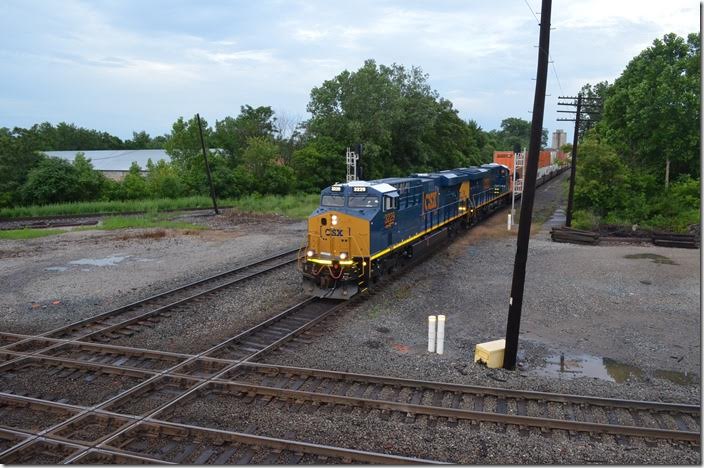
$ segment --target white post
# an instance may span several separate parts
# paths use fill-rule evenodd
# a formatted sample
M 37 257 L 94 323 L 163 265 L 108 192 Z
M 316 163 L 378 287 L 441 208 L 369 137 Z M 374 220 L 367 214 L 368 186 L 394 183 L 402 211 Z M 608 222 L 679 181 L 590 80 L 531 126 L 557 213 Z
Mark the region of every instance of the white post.
M 437 354 L 443 354 L 444 348 L 445 323 L 445 315 L 438 315 L 437 320 L 438 320 L 437 333 Z
M 436 315 L 432 315 L 428 317 L 428 352 L 435 352 L 436 338 Z

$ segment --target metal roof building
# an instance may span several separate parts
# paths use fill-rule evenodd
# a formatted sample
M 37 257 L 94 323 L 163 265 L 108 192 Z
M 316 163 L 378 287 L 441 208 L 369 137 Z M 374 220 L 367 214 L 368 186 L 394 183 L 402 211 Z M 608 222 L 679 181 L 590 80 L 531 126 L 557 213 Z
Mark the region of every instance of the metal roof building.
M 84 154 L 86 158 L 90 159 L 94 168 L 102 173 L 107 177 L 116 180 L 122 180 L 128 172 L 132 162 L 137 162 L 144 173 L 146 174 L 147 162 L 150 158 L 154 164 L 161 159 L 170 163 L 170 158 L 164 149 L 147 149 L 145 150 L 111 150 L 59 151 L 42 151 L 46 155 L 72 161 L 79 152 Z
M 145 170 L 149 158 L 155 163 L 161 159 L 170 162 L 170 158 L 164 149 L 147 149 L 145 150 L 99 150 L 71 151 L 43 151 L 43 153 L 53 157 L 58 157 L 72 162 L 75 157 L 76 153 L 80 152 L 84 154 L 86 158 L 90 159 L 95 169 L 101 171 L 127 171 L 133 162 L 137 162 L 142 169 Z

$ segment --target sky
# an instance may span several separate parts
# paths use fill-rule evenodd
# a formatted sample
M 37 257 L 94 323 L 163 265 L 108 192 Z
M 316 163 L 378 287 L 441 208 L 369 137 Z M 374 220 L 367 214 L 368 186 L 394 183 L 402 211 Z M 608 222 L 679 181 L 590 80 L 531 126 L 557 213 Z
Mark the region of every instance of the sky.
M 306 120 L 310 90 L 345 70 L 355 71 L 370 57 L 379 63 L 421 67 L 438 93 L 452 102 L 462 118 L 476 120 L 485 131 L 497 128 L 506 116 L 531 120 L 537 60 L 539 0 L 435 0 L 342 1 L 286 0 L 245 1 L 125 0 L 62 1 L 1 0 L 0 9 L 0 127 L 27 127 L 40 122 L 67 122 L 130 139 L 133 131 L 145 130 L 153 136 L 168 133 L 178 116 L 191 117 L 197 112 L 209 122 L 238 114 L 241 105 L 269 106 L 287 120 Z M 616 79 L 631 59 L 656 39 L 671 31 L 682 36 L 699 30 L 699 2 L 690 0 L 553 0 L 547 97 L 543 126 L 551 131 L 563 127 L 572 141 L 572 122 L 557 122 L 557 96 L 576 94 L 583 84 Z

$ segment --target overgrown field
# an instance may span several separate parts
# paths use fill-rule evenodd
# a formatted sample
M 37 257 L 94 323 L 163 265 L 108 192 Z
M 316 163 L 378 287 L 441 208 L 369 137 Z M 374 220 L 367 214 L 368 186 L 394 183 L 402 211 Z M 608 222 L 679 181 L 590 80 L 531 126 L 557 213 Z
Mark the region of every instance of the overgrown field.
M 193 197 L 114 201 L 79 202 L 28 206 L 0 209 L 0 218 L 36 217 L 64 215 L 83 215 L 103 213 L 112 213 L 117 214 L 135 212 L 155 213 L 170 210 L 208 208 L 212 206 L 210 197 L 200 196 Z M 235 199 L 226 199 L 218 200 L 219 206 L 236 208 L 243 211 L 270 214 L 278 214 L 297 219 L 302 219 L 308 216 L 319 203 L 319 194 L 297 194 L 295 195 L 278 196 L 270 195 L 266 196 L 250 195 Z

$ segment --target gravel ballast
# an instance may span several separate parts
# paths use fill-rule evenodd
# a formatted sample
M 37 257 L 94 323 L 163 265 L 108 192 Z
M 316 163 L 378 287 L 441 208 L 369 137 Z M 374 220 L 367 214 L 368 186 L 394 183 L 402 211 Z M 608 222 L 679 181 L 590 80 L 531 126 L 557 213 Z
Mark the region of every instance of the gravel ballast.
M 571 439 L 561 430 L 544 437 L 538 430 L 533 430 L 527 435 L 519 435 L 517 427 L 510 427 L 504 432 L 491 423 L 472 424 L 461 420 L 455 428 L 439 423 L 434 426 L 427 424 L 427 419 L 419 418 L 413 423 L 404 422 L 406 416 L 395 412 L 385 421 L 378 410 L 353 409 L 346 412 L 339 408 L 322 407 L 310 412 L 296 403 L 273 402 L 265 405 L 245 403 L 241 398 L 227 395 L 210 394 L 182 402 L 167 414 L 158 417 L 183 423 L 280 438 L 293 438 L 300 441 L 396 455 L 423 458 L 462 464 L 491 463 L 515 464 L 522 463 L 536 463 L 567 464 L 600 462 L 622 464 L 655 463 L 689 464 L 698 462 L 698 451 L 683 447 L 669 447 L 664 441 L 648 447 L 642 440 L 634 441 L 625 449 L 616 445 L 606 435 L 603 441 L 596 440 L 587 435 L 579 435 Z
M 282 251 L 300 246 L 304 239 L 305 222 L 285 221 L 279 218 L 259 218 L 240 224 L 231 216 L 223 215 L 219 217 L 197 216 L 186 220 L 207 225 L 217 225 L 217 229 L 198 231 L 139 229 L 112 231 L 75 231 L 59 235 L 23 241 L 0 240 L 0 281 L 3 297 L 0 307 L 0 320 L 3 324 L 1 331 L 32 334 L 43 332 L 120 306 L 210 275 L 225 271 Z

